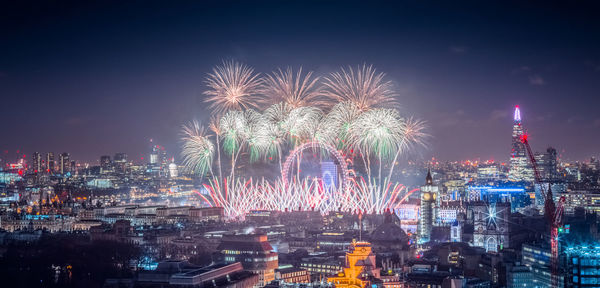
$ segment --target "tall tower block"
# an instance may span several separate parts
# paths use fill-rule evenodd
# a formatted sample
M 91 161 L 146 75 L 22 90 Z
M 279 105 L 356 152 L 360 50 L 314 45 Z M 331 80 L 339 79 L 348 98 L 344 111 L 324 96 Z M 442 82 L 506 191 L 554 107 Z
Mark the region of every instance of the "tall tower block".
M 513 121 L 512 142 L 511 153 L 509 161 L 509 168 L 508 179 L 511 181 L 534 181 L 534 174 L 527 155 L 526 148 L 521 139 L 524 134 L 524 130 L 522 124 L 521 112 L 519 107 L 517 104 L 514 111 Z

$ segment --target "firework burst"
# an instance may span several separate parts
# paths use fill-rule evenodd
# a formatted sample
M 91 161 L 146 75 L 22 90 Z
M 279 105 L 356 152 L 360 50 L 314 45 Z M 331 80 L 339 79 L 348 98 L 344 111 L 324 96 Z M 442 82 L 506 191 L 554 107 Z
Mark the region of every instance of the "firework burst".
M 386 109 L 378 108 L 367 111 L 361 114 L 355 121 L 351 122 L 348 132 L 348 137 L 349 145 L 361 151 L 368 156 L 370 155 L 378 157 L 380 160 L 393 157 L 404 139 L 405 131 L 405 124 L 397 111 L 393 109 Z
M 214 68 L 207 78 L 208 89 L 205 93 L 215 114 L 211 120 L 209 130 L 215 135 L 218 175 L 206 180 L 202 192 L 197 193 L 208 205 L 224 207 L 228 219 L 242 219 L 250 210 L 317 210 L 324 214 L 334 210 L 379 213 L 395 208 L 414 191 L 390 180 L 398 159 L 418 146 L 425 146 L 426 135 L 424 122 L 410 118 L 403 118 L 396 109 L 390 107 L 396 95 L 390 81 L 385 81 L 385 75 L 366 65 L 344 69 L 325 78 L 322 84 L 311 72 L 305 73 L 291 69 L 279 70 L 261 80 L 250 67 L 231 61 Z M 199 174 L 212 173 L 215 146 L 200 124 L 193 122 L 182 128 L 183 152 L 183 163 L 189 171 Z M 336 165 L 340 165 L 338 187 L 323 184 L 323 180 L 318 177 L 300 177 L 300 164 L 302 160 L 302 146 L 315 143 L 322 153 L 336 156 Z M 287 176 L 272 181 L 262 180 L 243 180 L 235 176 L 239 158 L 250 158 L 243 162 L 252 165 L 256 161 L 268 161 L 277 156 L 280 170 Z M 347 172 L 347 163 L 354 163 L 354 158 L 363 160 L 365 174 Z M 221 171 L 221 156 L 231 161 L 231 172 L 224 176 Z M 286 161 L 284 166 L 281 159 L 287 154 L 295 166 L 296 175 L 288 175 L 291 163 Z M 270 104 L 261 114 L 259 104 Z M 325 113 L 320 109 L 326 106 L 334 106 Z M 351 179 L 350 174 L 359 176 Z M 378 171 L 373 178 L 372 171 Z
M 280 69 L 264 78 L 264 82 L 262 90 L 266 97 L 265 102 L 269 104 L 285 103 L 293 108 L 308 106 L 321 106 L 326 103 L 320 100 L 321 94 L 317 85 L 319 77 L 312 77 L 312 70 L 303 75 L 301 67 L 295 74 L 290 67 L 283 71 Z
M 196 120 L 186 125 L 183 126 L 182 131 L 183 136 L 182 138 L 183 142 L 182 157 L 184 166 L 188 168 L 193 173 L 201 175 L 208 171 L 212 172 L 212 162 L 214 154 L 214 145 L 206 135 L 205 130 Z
M 288 134 L 290 138 L 290 142 L 295 145 L 306 142 L 311 141 L 314 137 L 319 125 L 321 119 L 323 115 L 320 109 L 313 107 L 299 107 L 291 110 L 284 124 L 285 130 Z
M 206 83 L 209 89 L 203 93 L 208 96 L 204 101 L 209 103 L 212 111 L 217 114 L 221 114 L 229 110 L 239 110 L 253 108 L 258 108 L 257 103 L 263 98 L 260 94 L 260 89 L 261 81 L 258 74 L 255 74 L 253 69 L 241 63 L 233 61 L 224 61 L 223 64 L 214 68 L 212 73 L 209 73 L 206 79 Z
M 347 101 L 336 104 L 323 119 L 319 125 L 316 135 L 316 139 L 322 142 L 344 150 L 348 150 L 348 148 L 346 140 L 350 124 L 354 122 L 362 113 L 358 107 L 354 102 Z
M 394 97 L 398 95 L 392 88 L 392 82 L 384 80 L 385 73 L 377 73 L 375 69 L 371 66 L 363 65 L 355 68 L 349 67 L 346 69 L 342 68 L 340 72 L 333 72 L 330 76 L 325 78 L 324 84 L 325 88 L 322 93 L 326 97 L 333 103 L 348 101 L 352 102 L 357 106 L 360 111 L 366 111 L 374 107 L 388 106 L 395 103 Z

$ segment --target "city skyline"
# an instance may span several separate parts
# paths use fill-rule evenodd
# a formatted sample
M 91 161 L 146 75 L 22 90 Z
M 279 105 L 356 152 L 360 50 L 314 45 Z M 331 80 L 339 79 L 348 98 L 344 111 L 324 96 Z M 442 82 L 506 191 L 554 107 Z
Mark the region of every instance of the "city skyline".
M 600 122 L 596 114 L 600 60 L 598 41 L 590 37 L 600 24 L 588 12 L 593 4 L 574 6 L 520 4 L 518 8 L 438 5 L 428 4 L 350 3 L 342 7 L 324 4 L 317 9 L 276 5 L 269 3 L 227 5 L 211 3 L 156 4 L 162 11 L 141 8 L 134 4 L 74 4 L 68 9 L 42 5 L 42 10 L 10 4 L 2 21 L 14 28 L 7 32 L 0 69 L 0 92 L 7 97 L 1 111 L 4 136 L 0 144 L 1 151 L 70 153 L 73 159 L 95 163 L 100 155 L 125 152 L 134 160 L 145 156 L 150 137 L 178 158 L 180 150 L 179 133 L 181 125 L 194 118 L 206 123 L 209 114 L 203 101 L 204 79 L 214 65 L 228 59 L 240 60 L 263 74 L 288 66 L 304 68 L 322 76 L 348 65 L 371 64 L 393 82 L 398 91 L 400 108 L 428 122 L 432 138 L 428 149 L 421 149 L 414 159 L 425 160 L 434 157 L 441 160 L 492 159 L 500 162 L 509 160 L 512 107 L 521 105 L 524 126 L 530 134 L 534 151 L 545 151 L 547 146 L 554 146 L 565 161 L 585 160 L 598 155 L 595 145 Z M 127 20 L 128 11 L 135 11 L 137 20 Z M 251 16 L 244 12 L 249 9 L 258 13 Z M 462 8 L 474 13 L 460 14 Z
M 546 1 L 284 1 L 79 1 L 14 1 L 0 4 L 0 115 L 0 284 L 9 287 L 81 287 L 392 288 L 429 287 L 495 288 L 600 287 L 600 112 L 600 38 L 599 2 L 585 1 L 569 3 Z

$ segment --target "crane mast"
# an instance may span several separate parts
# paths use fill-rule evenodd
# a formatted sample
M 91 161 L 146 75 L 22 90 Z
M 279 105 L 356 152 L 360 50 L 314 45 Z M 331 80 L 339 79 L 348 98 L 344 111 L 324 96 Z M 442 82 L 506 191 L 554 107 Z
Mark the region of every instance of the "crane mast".
M 555 204 L 550 186 L 549 184 L 546 192 L 546 187 L 543 183 L 537 164 L 536 160 L 529 144 L 527 134 L 523 134 L 521 137 L 521 141 L 525 147 L 534 172 L 535 183 L 540 185 L 540 193 L 544 201 L 544 213 L 547 220 L 549 221 L 551 230 L 551 275 L 552 287 L 559 287 L 559 251 L 558 230 L 562 223 L 562 218 L 564 210 L 563 204 L 565 199 L 562 196 L 556 205 Z

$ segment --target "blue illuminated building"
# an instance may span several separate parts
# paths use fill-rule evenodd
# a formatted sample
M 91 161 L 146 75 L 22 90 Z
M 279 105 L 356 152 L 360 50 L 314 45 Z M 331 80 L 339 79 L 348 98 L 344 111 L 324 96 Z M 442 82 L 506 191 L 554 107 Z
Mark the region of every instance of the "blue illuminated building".
M 600 287 L 600 246 L 577 246 L 575 247 L 568 247 L 565 249 L 567 273 L 566 278 L 567 276 L 565 287 Z
M 518 209 L 523 208 L 531 204 L 531 200 L 530 196 L 523 187 L 482 186 L 468 186 L 468 194 L 469 200 L 473 201 L 480 200 L 491 203 L 502 202 L 506 202 L 511 203 L 511 212 L 514 212 Z
M 529 287 L 539 288 L 552 286 L 551 275 L 551 253 L 549 243 L 539 243 L 537 244 L 523 244 L 522 249 L 522 264 L 526 266 L 530 269 L 532 276 Z

